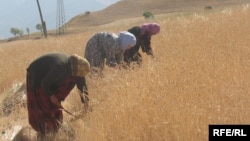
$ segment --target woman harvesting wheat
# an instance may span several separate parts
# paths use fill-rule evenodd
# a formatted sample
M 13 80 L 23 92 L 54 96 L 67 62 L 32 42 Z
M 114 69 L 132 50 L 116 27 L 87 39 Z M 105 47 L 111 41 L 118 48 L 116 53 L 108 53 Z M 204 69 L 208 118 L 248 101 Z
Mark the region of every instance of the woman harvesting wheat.
M 33 129 L 37 131 L 40 139 L 44 139 L 48 134 L 53 133 L 51 134 L 57 133 L 63 121 L 62 107 L 61 102 L 68 96 L 70 92 L 74 87 L 76 85 L 80 92 L 81 95 L 84 91 L 87 91 L 87 87 L 86 83 L 85 76 L 90 70 L 90 65 L 86 59 L 75 54 L 74 55 L 70 55 L 63 53 L 55 52 L 57 53 L 51 53 L 45 54 L 41 56 L 36 59 L 28 66 L 27 71 L 26 84 L 27 82 L 27 98 L 28 114 L 29 122 Z M 82 95 L 83 102 L 87 103 L 88 99 L 86 95 Z

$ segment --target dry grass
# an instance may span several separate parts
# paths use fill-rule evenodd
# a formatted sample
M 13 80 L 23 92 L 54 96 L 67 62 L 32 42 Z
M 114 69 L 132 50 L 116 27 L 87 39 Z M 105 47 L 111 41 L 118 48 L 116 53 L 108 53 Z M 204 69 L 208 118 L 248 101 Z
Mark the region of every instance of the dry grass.
M 87 82 L 89 87 L 91 111 L 77 120 L 71 120 L 70 116 L 64 113 L 66 122 L 73 126 L 76 133 L 76 140 L 97 141 L 109 141 L 113 140 L 132 141 L 147 141 L 152 140 L 163 141 L 186 141 L 207 140 L 208 136 L 208 124 L 249 124 L 250 120 L 249 104 L 250 92 L 250 27 L 250 11 L 249 4 L 232 9 L 228 8 L 218 12 L 207 14 L 200 13 L 189 16 L 167 18 L 167 15 L 156 16 L 156 20 L 161 26 L 161 30 L 160 34 L 153 37 L 152 44 L 156 58 L 152 58 L 143 54 L 143 64 L 141 67 L 127 70 L 120 69 L 105 68 L 104 72 L 105 78 L 93 78 L 87 77 Z M 94 33 L 102 30 L 117 32 L 132 26 L 143 23 L 143 19 L 133 19 L 117 24 L 113 24 L 107 25 L 82 33 L 56 38 L 52 38 L 36 40 L 19 41 L 1 44 L 0 51 L 0 66 L 5 66 L 0 69 L 1 76 L 0 83 L 1 90 L 8 89 L 10 85 L 16 81 L 23 81 L 25 78 L 25 70 L 28 64 L 35 58 L 46 52 L 55 51 L 61 51 L 69 53 L 76 53 L 83 55 L 85 45 L 88 39 Z M 21 114 L 13 114 L 8 117 L 0 117 L 1 130 L 13 124 L 28 124 L 26 117 L 27 112 L 24 108 Z M 65 108 L 72 112 L 80 111 L 82 107 L 75 88 L 64 103 Z M 4 97 L 5 93 L 0 96 Z

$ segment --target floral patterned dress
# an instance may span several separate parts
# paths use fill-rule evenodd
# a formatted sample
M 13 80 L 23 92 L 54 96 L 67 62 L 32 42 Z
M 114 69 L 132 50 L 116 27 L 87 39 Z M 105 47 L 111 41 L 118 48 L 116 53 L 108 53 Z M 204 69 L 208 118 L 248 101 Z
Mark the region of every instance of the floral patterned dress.
M 116 34 L 108 32 L 100 32 L 91 37 L 87 43 L 85 50 L 85 57 L 89 62 L 92 67 L 94 67 L 103 68 L 104 66 L 105 59 L 106 59 L 106 63 L 108 66 L 112 66 L 116 64 L 116 56 L 121 56 L 122 54 L 122 50 L 119 46 L 119 42 L 118 37 Z

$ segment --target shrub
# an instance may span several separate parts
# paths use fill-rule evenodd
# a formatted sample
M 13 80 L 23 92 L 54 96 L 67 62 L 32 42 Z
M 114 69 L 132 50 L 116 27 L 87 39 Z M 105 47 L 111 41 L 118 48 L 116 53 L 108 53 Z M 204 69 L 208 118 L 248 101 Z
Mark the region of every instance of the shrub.
M 155 17 L 154 16 L 151 12 L 147 11 L 143 13 L 143 15 L 145 19 L 151 18 Z

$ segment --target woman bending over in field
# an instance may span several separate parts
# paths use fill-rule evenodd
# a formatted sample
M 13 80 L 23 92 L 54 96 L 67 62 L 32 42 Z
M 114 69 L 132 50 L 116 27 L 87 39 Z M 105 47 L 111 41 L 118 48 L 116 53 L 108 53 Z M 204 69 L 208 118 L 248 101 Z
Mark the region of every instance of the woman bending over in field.
M 85 50 L 85 57 L 89 62 L 91 66 L 92 67 L 96 67 L 101 69 L 102 70 L 104 66 L 105 58 L 106 60 L 106 65 L 107 65 L 111 67 L 115 67 L 116 65 L 121 63 L 123 58 L 123 53 L 128 49 L 132 47 L 136 44 L 136 39 L 134 35 L 126 31 L 122 32 L 121 32 L 117 35 L 113 33 L 109 32 L 101 32 L 97 33 L 88 40 Z
M 38 140 L 45 140 L 49 135 L 57 133 L 63 121 L 63 116 L 62 112 L 63 108 L 61 102 L 68 96 L 70 92 L 74 87 L 76 85 L 80 92 L 81 99 L 85 104 L 85 107 L 88 101 L 87 92 L 87 87 L 86 83 L 85 76 L 90 70 L 90 65 L 86 59 L 75 54 L 71 55 L 57 52 L 55 53 L 51 53 L 45 54 L 36 59 L 28 66 L 27 71 L 26 83 L 27 85 L 27 99 L 28 115 L 29 123 L 32 127 L 32 128 L 38 132 Z
M 129 29 L 128 28 L 128 32 L 132 33 L 136 38 L 136 42 L 137 41 L 135 46 L 125 51 L 124 56 L 124 62 L 131 63 L 129 62 L 135 61 L 139 63 L 142 61 L 141 58 L 139 51 L 140 46 L 143 52 L 146 52 L 147 55 L 152 55 L 153 57 L 153 53 L 151 45 L 151 36 L 158 34 L 160 31 L 160 25 L 156 23 L 146 23 L 140 26 L 135 26 Z

